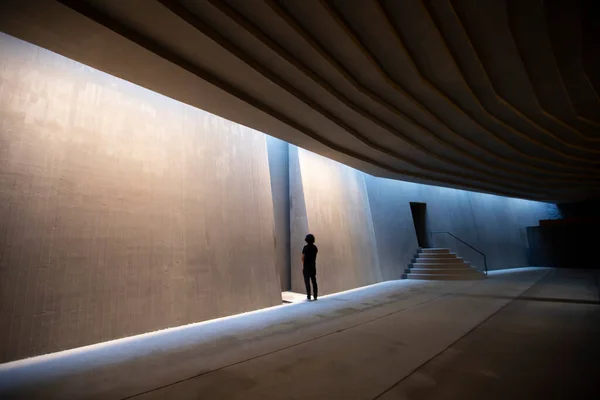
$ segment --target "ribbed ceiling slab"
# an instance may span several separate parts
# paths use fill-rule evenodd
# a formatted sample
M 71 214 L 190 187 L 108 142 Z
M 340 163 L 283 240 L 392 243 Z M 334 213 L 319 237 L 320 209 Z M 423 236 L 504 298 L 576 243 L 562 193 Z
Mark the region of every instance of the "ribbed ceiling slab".
M 5 0 L 0 7 L 0 30 L 137 84 L 259 130 L 378 176 L 547 201 L 574 201 L 600 197 L 600 104 L 597 91 L 598 49 L 593 40 L 599 30 L 589 19 L 589 2 L 495 0 L 486 3 L 478 0 L 284 0 L 119 0 Z

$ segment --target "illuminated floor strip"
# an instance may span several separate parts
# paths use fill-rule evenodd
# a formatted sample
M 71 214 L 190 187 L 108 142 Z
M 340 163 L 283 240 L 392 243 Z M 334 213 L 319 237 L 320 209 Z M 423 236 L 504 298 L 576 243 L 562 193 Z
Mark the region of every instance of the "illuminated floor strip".
M 32 366 L 49 361 L 68 358 L 88 353 L 95 353 L 101 350 L 107 350 L 112 347 L 120 347 L 123 345 L 134 345 L 149 339 L 161 337 L 167 337 L 175 333 L 194 329 L 207 325 L 217 324 L 222 322 L 235 320 L 261 314 L 275 312 L 279 309 L 286 307 L 298 306 L 298 303 L 309 303 L 305 301 L 302 302 L 294 301 L 293 304 L 284 304 L 266 308 L 209 320 L 178 326 L 141 334 L 94 344 L 57 352 L 28 358 L 11 362 L 0 364 L 0 372 L 23 367 Z M 328 295 L 321 296 L 320 299 L 333 298 L 363 291 L 368 291 L 378 287 L 386 287 L 393 283 L 398 283 L 410 286 L 416 283 L 403 280 L 400 281 L 389 281 L 336 293 Z M 303 300 L 306 300 L 306 295 L 301 295 Z M 121 361 L 127 357 L 124 357 L 119 360 L 111 360 L 114 361 Z M 142 350 L 142 347 L 135 346 L 138 350 Z M 293 293 L 295 296 L 300 294 Z
M 451 293 L 460 287 L 472 286 L 485 281 L 453 282 L 434 282 L 401 280 L 381 283 L 325 296 L 316 302 L 307 302 L 302 294 L 304 302 L 277 306 L 245 313 L 162 330 L 97 344 L 12 362 L 0 365 L 0 393 L 10 387 L 22 387 L 31 383 L 49 380 L 66 379 L 83 371 L 113 365 L 148 356 L 159 357 L 164 353 L 193 346 L 211 346 L 226 336 L 245 338 L 257 337 L 255 333 L 264 330 L 270 330 L 283 322 L 309 318 L 316 314 L 331 315 L 338 311 L 355 310 L 359 313 L 366 311 L 371 303 L 379 301 L 391 295 L 408 294 L 409 298 L 420 292 L 422 294 L 427 292 L 428 301 Z M 367 318 L 362 317 L 346 325 L 344 330 L 384 317 L 389 313 L 393 314 L 406 309 L 406 306 L 395 307 L 392 303 L 384 315 L 379 312 Z M 530 270 L 540 270 L 537 268 L 523 268 L 516 271 L 510 270 L 492 272 L 492 276 L 508 274 Z M 284 349 L 324 336 L 319 334 L 290 344 L 283 346 Z M 260 357 L 282 348 L 273 349 L 256 357 Z M 336 333 L 337 329 L 327 334 Z

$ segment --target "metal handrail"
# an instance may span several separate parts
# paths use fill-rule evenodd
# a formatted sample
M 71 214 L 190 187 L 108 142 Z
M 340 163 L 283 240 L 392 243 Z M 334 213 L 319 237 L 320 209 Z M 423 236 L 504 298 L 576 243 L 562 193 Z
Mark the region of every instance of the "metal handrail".
M 433 234 L 447 234 L 449 235 L 457 240 L 483 256 L 485 272 L 486 276 L 488 274 L 487 259 L 486 254 L 481 251 L 477 249 L 471 245 L 467 243 L 450 232 L 444 231 L 435 231 L 433 232 L 428 232 L 431 239 L 432 238 L 433 240 Z

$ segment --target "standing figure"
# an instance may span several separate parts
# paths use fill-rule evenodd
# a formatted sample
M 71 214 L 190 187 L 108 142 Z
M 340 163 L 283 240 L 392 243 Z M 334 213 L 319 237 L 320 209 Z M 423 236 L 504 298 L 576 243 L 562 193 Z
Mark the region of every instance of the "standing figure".
M 314 296 L 314 300 L 317 300 L 318 292 L 318 288 L 316 278 L 316 257 L 319 249 L 315 245 L 315 238 L 313 234 L 308 234 L 305 239 L 307 245 L 303 249 L 302 253 L 303 271 L 304 280 L 307 294 L 307 299 L 311 301 L 311 288 L 310 284 L 312 280 L 312 287 Z

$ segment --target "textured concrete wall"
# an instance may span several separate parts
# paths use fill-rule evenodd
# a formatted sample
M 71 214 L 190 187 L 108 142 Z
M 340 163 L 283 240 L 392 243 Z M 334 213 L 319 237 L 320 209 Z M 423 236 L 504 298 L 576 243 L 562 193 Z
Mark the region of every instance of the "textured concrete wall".
M 492 270 L 527 264 L 526 228 L 549 216 L 546 204 L 371 177 L 351 168 L 180 103 L 0 33 L 0 285 L 0 362 L 279 304 L 281 290 L 303 291 L 300 257 L 304 237 L 309 231 L 317 237 L 320 293 L 325 294 L 400 277 L 418 247 L 409 202 L 427 202 L 428 229 L 450 231 L 487 253 Z M 436 245 L 451 247 L 474 264 L 481 266 L 480 256 L 451 239 L 438 236 Z
M 493 269 L 509 268 L 527 265 L 527 240 L 526 227 L 536 225 L 539 220 L 547 217 L 549 209 L 548 204 L 524 200 L 391 180 L 376 178 L 368 176 L 367 181 L 380 257 L 380 263 L 391 279 L 397 278 L 414 255 L 417 247 L 409 202 L 422 202 L 427 204 L 427 223 L 429 231 L 449 231 L 486 254 L 488 258 L 488 268 Z M 434 244 L 439 247 L 450 247 L 477 267 L 483 268 L 482 256 L 447 235 L 434 235 Z
M 365 182 L 365 174 L 336 162 L 302 149 L 296 149 L 290 153 L 290 171 L 299 173 L 299 177 L 290 180 L 293 185 L 301 185 L 302 191 L 297 188 L 292 192 L 292 212 L 299 223 L 307 225 L 298 229 L 292 225 L 292 257 L 295 261 L 292 265 L 292 291 L 304 292 L 304 285 L 301 272 L 300 257 L 304 236 L 308 231 L 316 236 L 316 244 L 319 249 L 317 260 L 317 271 L 320 294 L 327 294 L 366 285 L 380 281 L 381 277 L 369 202 Z
M 289 145 L 289 169 L 290 199 L 290 272 L 291 288 L 293 291 L 303 293 L 304 289 L 302 278 L 302 271 L 301 252 L 303 247 L 306 243 L 304 241 L 305 236 L 310 232 L 308 221 L 306 205 L 304 197 L 304 191 L 302 179 L 302 172 L 300 164 L 299 155 L 300 150 L 297 146 Z
M 0 362 L 264 307 L 280 303 L 279 280 L 275 264 L 274 221 L 267 154 L 264 135 L 125 82 L 0 33 L 0 229 Z
M 367 176 L 366 178 L 379 257 L 383 280 L 399 279 L 418 248 L 417 238 L 411 213 L 409 202 L 414 200 L 398 199 L 399 194 L 394 185 L 394 181 Z
M 291 230 L 292 290 L 303 292 L 300 262 L 298 258 L 305 234 L 310 231 L 316 235 L 319 248 L 318 267 L 319 283 L 324 293 L 356 287 L 383 280 L 399 279 L 418 248 L 409 202 L 427 203 L 427 229 L 431 231 L 448 231 L 487 254 L 489 269 L 511 268 L 527 265 L 528 246 L 526 228 L 547 217 L 550 209 L 548 204 L 372 177 L 330 160 L 292 146 L 290 150 Z M 447 235 L 434 235 L 433 243 L 439 247 L 449 247 L 477 267 L 483 268 L 483 259 L 478 253 Z
M 289 291 L 291 287 L 290 264 L 290 231 L 289 168 L 289 143 L 270 136 L 266 136 L 270 175 L 271 179 L 271 188 L 273 203 L 273 211 L 275 223 L 276 251 L 277 260 L 276 264 L 279 272 L 280 282 L 282 291 Z

